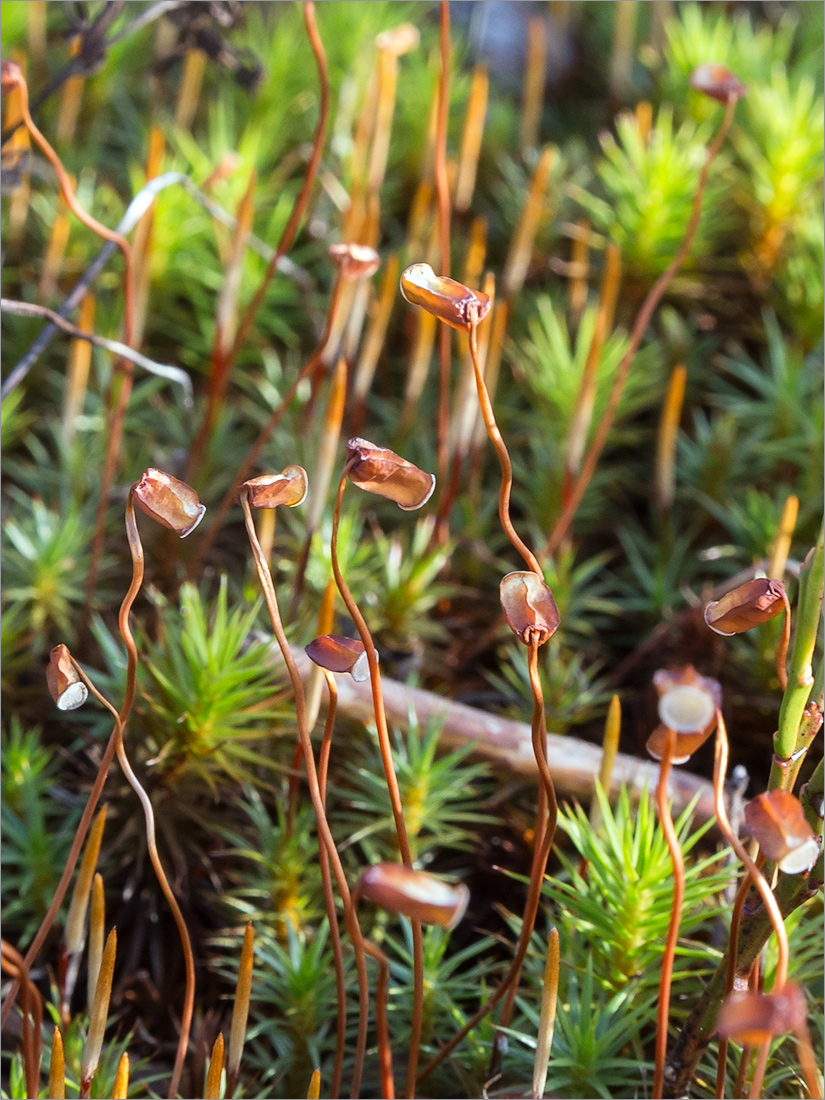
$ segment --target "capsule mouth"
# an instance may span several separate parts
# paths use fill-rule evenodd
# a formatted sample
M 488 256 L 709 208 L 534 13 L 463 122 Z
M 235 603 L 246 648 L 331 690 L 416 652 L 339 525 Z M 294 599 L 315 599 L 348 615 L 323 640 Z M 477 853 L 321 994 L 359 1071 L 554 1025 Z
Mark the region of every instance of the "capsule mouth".
M 661 696 L 658 705 L 658 713 L 662 723 L 679 733 L 690 733 L 702 730 L 712 721 L 715 713 L 715 702 L 707 693 L 696 687 L 684 685 L 675 687 Z
M 57 700 L 56 705 L 59 710 L 66 711 L 77 709 L 85 703 L 88 697 L 88 690 L 86 686 L 82 681 L 71 684 L 64 690 Z

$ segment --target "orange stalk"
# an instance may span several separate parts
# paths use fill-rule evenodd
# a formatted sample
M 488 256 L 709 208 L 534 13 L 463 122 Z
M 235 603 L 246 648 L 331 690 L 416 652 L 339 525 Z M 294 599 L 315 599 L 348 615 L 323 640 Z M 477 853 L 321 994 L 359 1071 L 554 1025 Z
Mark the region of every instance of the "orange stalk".
M 546 76 L 547 62 L 546 26 L 544 15 L 530 16 L 528 24 L 527 64 L 525 70 L 519 140 L 520 149 L 522 154 L 538 145 Z
M 465 213 L 471 206 L 474 191 L 488 100 L 489 80 L 486 68 L 478 64 L 474 69 L 466 111 L 455 184 L 454 206 L 457 213 Z
M 681 365 L 673 369 L 669 382 L 658 426 L 653 494 L 656 505 L 663 512 L 669 512 L 673 504 L 675 489 L 676 450 L 679 425 L 684 398 L 687 375 L 686 368 Z

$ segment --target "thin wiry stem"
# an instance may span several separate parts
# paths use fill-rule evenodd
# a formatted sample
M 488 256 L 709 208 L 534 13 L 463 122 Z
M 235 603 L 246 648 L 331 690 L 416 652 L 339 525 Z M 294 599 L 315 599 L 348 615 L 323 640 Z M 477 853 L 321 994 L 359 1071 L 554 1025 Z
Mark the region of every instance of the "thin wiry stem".
M 237 475 L 218 506 L 213 512 L 213 518 L 202 540 L 193 565 L 193 570 L 201 564 L 231 507 L 236 501 L 239 487 L 247 480 L 258 461 L 262 452 L 295 396 L 301 383 L 315 371 L 321 361 L 321 357 L 328 338 L 342 283 L 340 275 L 336 280 L 331 297 L 324 330 L 314 351 L 286 391 L 246 455 Z
M 4 939 L 0 945 L 3 962 L 3 969 L 12 975 L 18 987 L 22 984 L 23 992 L 21 999 L 22 1029 L 22 1049 L 27 1096 L 37 1096 L 40 1071 L 43 1009 L 41 995 L 35 984 L 31 981 L 27 964 L 18 951 Z
M 751 887 L 751 878 L 746 874 L 738 888 L 732 909 L 728 940 L 728 958 L 724 993 L 725 997 L 733 990 L 735 981 L 739 934 L 742 916 L 747 895 Z M 728 1037 L 719 1037 L 717 1060 L 716 1095 L 717 1100 L 723 1100 L 728 1047 Z M 755 861 L 760 870 L 765 861 L 764 853 L 759 852 Z
M 757 1100 L 761 1095 L 765 1072 L 770 1051 L 771 1039 L 767 1038 L 760 1046 L 755 1069 L 749 1093 L 749 1100 Z
M 130 490 L 127 500 L 125 518 L 127 537 L 133 564 L 132 580 L 119 612 L 119 630 L 127 649 L 127 677 L 124 701 L 119 713 L 120 731 L 116 728 L 116 748 L 122 769 L 141 800 L 146 818 L 147 847 L 159 882 L 175 918 L 183 945 L 186 967 L 186 986 L 179 1038 L 169 1091 L 170 1099 L 177 1095 L 188 1045 L 194 1004 L 195 986 L 194 962 L 185 922 L 163 871 L 157 852 L 154 834 L 154 817 L 151 804 L 131 768 L 122 745 L 122 730 L 125 726 L 135 699 L 138 652 L 129 621 L 130 612 L 143 580 L 145 565 L 144 553 L 136 521 L 133 494 Z
M 115 708 L 95 686 L 79 664 L 73 659 L 72 664 L 95 699 L 111 713 L 115 719 L 117 740 L 116 749 L 119 763 L 126 778 L 140 800 L 144 815 L 147 847 L 152 865 L 162 891 L 172 911 L 178 930 L 184 954 L 186 983 L 180 1035 L 174 1073 L 170 1085 L 169 1095 L 171 1100 L 177 1095 L 179 1082 L 187 1049 L 195 998 L 195 967 L 189 932 L 181 910 L 172 890 L 161 862 L 157 847 L 154 812 L 151 800 L 136 775 L 127 756 L 123 739 L 123 727 L 121 719 Z
M 329 110 L 330 94 L 326 60 L 323 44 L 318 33 L 313 0 L 305 0 L 303 7 L 305 27 L 317 66 L 320 88 L 319 115 L 314 137 L 311 156 L 302 186 L 273 257 L 268 265 L 258 289 L 239 323 L 233 346 L 228 356 L 230 363 L 234 361 L 245 342 L 277 268 L 279 260 L 290 248 L 307 205 L 320 163 Z
M 328 855 L 323 843 L 319 843 L 319 855 L 324 894 L 329 923 L 336 978 L 337 1013 L 336 1028 L 336 1050 L 330 1094 L 334 1100 L 339 1096 L 346 1039 L 346 987 L 341 939 L 332 887 Z M 329 760 L 336 715 L 338 690 L 334 675 L 327 670 L 322 669 L 328 690 L 328 707 L 319 756 L 318 776 L 322 805 L 326 808 L 326 790 Z
M 655 1045 L 654 1076 L 652 1095 L 655 1100 L 660 1100 L 663 1093 L 672 976 L 685 890 L 684 861 L 670 810 L 667 787 L 673 759 L 677 735 L 675 730 L 668 728 L 661 763 L 656 795 L 658 814 L 670 855 L 673 873 L 673 890 L 669 923 L 661 965 L 657 1018 L 657 1028 Z
M 717 709 L 717 726 L 714 768 L 714 797 L 717 822 L 725 838 L 744 864 L 753 883 L 760 895 L 777 938 L 777 960 L 773 991 L 781 992 L 787 979 L 789 959 L 789 948 L 787 934 L 780 909 L 768 883 L 732 829 L 725 806 L 723 787 L 728 758 L 728 739 L 722 712 Z
M 343 902 L 346 922 L 355 952 L 359 986 L 359 1028 L 353 1073 L 351 1097 L 359 1096 L 365 1054 L 368 1019 L 368 978 L 364 953 L 365 945 L 352 901 L 352 897 L 340 857 L 330 830 L 322 798 L 307 721 L 304 689 L 283 626 L 270 570 L 259 543 L 248 499 L 245 492 L 239 498 L 244 514 L 246 529 L 273 629 L 293 686 L 295 702 L 296 721 L 303 750 L 308 784 L 319 833 L 326 848 Z
M 545 555 L 552 554 L 566 535 L 579 504 L 590 482 L 613 424 L 626 381 L 643 336 L 660 301 L 688 254 L 700 219 L 702 203 L 710 169 L 731 126 L 738 96 L 732 95 L 728 99 L 723 120 L 709 149 L 699 177 L 688 224 L 682 241 L 669 265 L 650 290 L 640 309 L 633 327 L 628 347 L 618 366 L 606 407 L 569 496 L 544 546 Z
M 553 842 L 557 817 L 557 808 L 554 787 L 548 770 L 545 775 L 539 764 L 542 780 L 539 789 L 536 836 L 534 854 L 521 928 L 514 957 L 506 974 L 494 992 L 467 1022 L 420 1071 L 417 1079 L 421 1080 L 437 1067 L 517 983 L 534 928 L 539 906 L 544 872 Z M 546 767 L 546 754 L 543 743 L 546 734 L 544 702 L 535 659 L 528 663 L 532 666 L 531 681 L 534 702 L 533 717 L 533 744 L 538 758 L 542 756 Z M 532 643 L 528 654 L 535 648 Z
M 337 587 L 355 624 L 365 648 L 370 672 L 370 681 L 378 742 L 394 820 L 400 854 L 405 867 L 412 869 L 413 864 L 403 811 L 403 807 L 392 755 L 392 750 L 383 699 L 377 653 L 371 633 L 343 577 L 337 552 L 338 536 L 342 500 L 347 481 L 346 468 L 339 483 L 334 510 L 330 550 L 332 567 Z M 414 1095 L 415 1079 L 423 1018 L 423 979 L 424 975 L 422 926 L 420 920 L 411 919 L 413 942 L 413 1009 L 407 1084 L 407 1095 Z
M 204 194 L 186 175 L 176 172 L 167 172 L 148 181 L 134 196 L 117 226 L 117 233 L 124 236 L 132 231 L 151 206 L 158 194 L 170 186 L 180 185 L 215 219 L 233 230 L 237 227 L 237 219 Z M 13 389 L 20 384 L 49 345 L 57 330 L 57 323 L 48 322 L 0 386 L 0 397 L 4 400 Z M 99 251 L 58 308 L 57 315 L 64 319 L 77 308 L 91 285 L 100 273 L 118 246 L 108 240 Z M 281 257 L 277 264 L 278 268 L 291 277 L 306 290 L 312 289 L 312 283 L 305 271 L 294 264 L 286 257 Z M 269 262 L 275 254 L 274 250 L 251 233 L 248 238 L 248 246 Z
M 533 751 L 539 771 L 541 796 L 538 802 L 535 835 L 536 850 L 540 853 L 545 849 L 545 840 L 550 839 L 546 846 L 548 855 L 554 839 L 557 815 L 557 801 L 555 789 L 547 758 L 547 739 L 546 718 L 543 694 L 538 667 L 539 638 L 531 634 L 528 641 L 528 672 L 533 700 L 533 712 L 531 726 Z M 510 983 L 498 1023 L 500 1029 L 510 1025 L 520 978 L 520 966 Z M 535 890 L 539 897 L 548 856 L 533 859 L 528 897 Z M 538 910 L 536 904 L 528 925 L 526 912 L 523 921 L 521 935 L 528 945 L 533 931 Z M 495 1076 L 500 1070 L 500 1042 L 494 1044 L 489 1077 Z
M 511 543 L 525 561 L 529 569 L 543 578 L 544 574 L 537 558 L 521 539 L 515 530 L 510 517 L 509 507 L 513 480 L 512 465 L 508 451 L 497 425 L 492 406 L 481 369 L 478 356 L 477 330 L 478 322 L 473 311 L 469 331 L 469 346 L 475 375 L 481 414 L 490 439 L 497 453 L 501 466 L 502 476 L 499 494 L 499 515 L 501 524 Z

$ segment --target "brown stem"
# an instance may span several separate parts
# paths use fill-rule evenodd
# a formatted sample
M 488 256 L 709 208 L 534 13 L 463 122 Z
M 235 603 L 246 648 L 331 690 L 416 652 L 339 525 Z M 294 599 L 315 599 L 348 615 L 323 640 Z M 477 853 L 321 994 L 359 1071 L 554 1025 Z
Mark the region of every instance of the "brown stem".
M 295 701 L 296 721 L 303 748 L 309 791 L 316 817 L 318 831 L 326 848 L 344 905 L 345 921 L 354 946 L 359 986 L 359 1036 L 355 1054 L 351 1096 L 359 1096 L 364 1061 L 368 1020 L 368 978 L 364 953 L 365 944 L 353 905 L 351 894 L 338 851 L 330 830 L 321 793 L 308 727 L 303 686 L 283 626 L 270 570 L 260 546 L 247 496 L 244 492 L 240 498 L 245 520 L 246 529 L 273 629 L 293 687 Z
M 490 439 L 498 455 L 502 471 L 502 477 L 499 494 L 499 513 L 500 521 L 511 543 L 523 558 L 529 569 L 543 578 L 543 571 L 535 555 L 524 543 L 514 529 L 509 512 L 510 497 L 513 481 L 512 466 L 508 451 L 497 425 L 492 406 L 480 366 L 478 355 L 477 336 L 477 319 L 473 311 L 470 322 L 469 335 L 469 346 L 474 369 L 481 414 Z
M 820 1073 L 813 1050 L 807 1023 L 803 1020 L 800 1027 L 795 1031 L 798 1058 L 809 1096 L 813 1100 L 822 1100 L 822 1087 Z
M 777 938 L 777 949 L 778 955 L 773 990 L 778 993 L 782 991 L 787 978 L 789 955 L 788 939 L 781 911 L 768 883 L 732 829 L 724 802 L 723 785 L 727 769 L 728 751 L 728 742 L 725 724 L 721 712 L 717 709 L 717 726 L 714 768 L 714 791 L 717 822 L 726 839 L 746 868 L 750 877 L 758 891 L 768 914 Z
M 392 1059 L 387 1016 L 389 973 L 389 964 L 385 955 L 370 941 L 364 939 L 363 944 L 365 952 L 378 961 L 379 971 L 376 986 L 376 1030 L 382 1091 L 381 1095 L 386 1100 L 395 1100 L 395 1087 L 392 1066 Z
M 663 1092 L 672 975 L 685 889 L 684 861 L 669 807 L 667 785 L 676 743 L 676 730 L 668 729 L 664 750 L 660 766 L 660 773 L 656 796 L 660 822 L 670 854 L 673 871 L 673 892 L 670 917 L 661 966 L 656 1035 L 653 1092 L 653 1100 L 660 1100 Z
M 123 771 L 141 801 L 146 819 L 147 846 L 156 875 L 173 913 L 183 945 L 186 969 L 186 987 L 179 1039 L 169 1091 L 170 1099 L 177 1095 L 188 1045 L 194 1004 L 195 986 L 194 962 L 186 924 L 163 871 L 157 852 L 154 835 L 154 817 L 151 804 L 131 768 L 122 745 L 122 733 L 133 705 L 136 691 L 136 677 L 138 654 L 129 619 L 132 606 L 143 581 L 145 562 L 143 548 L 136 520 L 133 494 L 131 490 L 127 499 L 125 518 L 126 532 L 133 564 L 132 581 L 120 608 L 118 620 L 119 630 L 127 649 L 127 679 L 124 701 L 119 713 L 120 731 L 116 728 L 116 750 Z M 109 709 L 109 704 L 87 683 L 97 698 Z
M 341 939 L 333 892 L 328 855 L 323 843 L 319 843 L 319 855 L 325 902 L 328 916 L 336 979 L 337 1012 L 336 1029 L 336 1050 L 330 1096 L 337 1100 L 340 1092 L 346 1036 L 346 986 Z M 326 807 L 326 788 L 330 753 L 337 708 L 337 684 L 333 674 L 325 669 L 323 671 L 328 690 L 328 708 L 319 757 L 318 776 L 322 805 Z
M 769 1037 L 760 1045 L 755 1069 L 749 1093 L 749 1100 L 758 1100 L 761 1094 L 767 1062 L 770 1050 L 771 1041 Z
M 4 971 L 11 974 L 18 986 L 22 984 L 21 1010 L 22 1018 L 22 1052 L 27 1096 L 34 1097 L 38 1096 L 40 1071 L 43 1008 L 41 995 L 35 984 L 30 980 L 27 964 L 18 951 L 10 944 L 4 940 L 0 945 Z
M 552 829 L 546 828 L 540 844 L 537 843 L 534 869 L 531 875 L 522 923 L 522 928 L 513 960 L 507 973 L 495 991 L 467 1022 L 418 1073 L 418 1081 L 423 1080 L 434 1070 L 498 1003 L 518 977 L 527 952 L 539 905 L 543 872 L 549 854 L 552 841 Z M 543 784 L 540 788 L 540 805 L 546 805 L 546 793 Z M 535 866 L 542 868 L 540 874 L 535 873 Z
M 716 157 L 732 123 L 738 96 L 732 95 L 728 99 L 723 120 L 709 150 L 700 174 L 685 235 L 671 262 L 651 289 L 641 307 L 633 327 L 628 347 L 618 366 L 605 411 L 600 421 L 568 499 L 547 539 L 544 549 L 544 555 L 552 554 L 566 534 L 580 502 L 589 484 L 614 421 L 627 378 L 643 336 L 660 301 L 688 254 L 700 219 L 703 198 L 711 165 Z
M 256 293 L 240 321 L 234 343 L 229 354 L 230 361 L 234 361 L 245 342 L 280 260 L 292 245 L 298 226 L 306 208 L 319 166 L 323 148 L 323 141 L 329 110 L 330 93 L 325 52 L 317 28 L 315 17 L 315 5 L 313 0 L 304 0 L 303 6 L 304 22 L 317 67 L 320 89 L 319 115 L 313 140 L 312 152 L 304 181 L 288 222 Z
M 440 0 L 440 72 L 434 157 L 434 168 L 438 207 L 438 226 L 441 275 L 450 276 L 450 202 L 446 152 L 449 94 L 450 15 L 448 0 Z M 439 389 L 437 427 L 437 467 L 438 481 L 447 487 L 448 463 L 448 436 L 450 413 L 450 334 L 448 327 L 442 323 L 439 338 Z
M 117 725 L 110 736 L 75 834 L 65 866 L 47 911 L 25 956 L 24 963 L 27 970 L 31 967 L 52 927 L 68 888 L 107 778 L 109 769 L 115 754 L 117 742 Z M 4 1027 L 17 996 L 20 986 L 19 980 L 14 979 L 3 1003 L 0 1019 L 0 1028 Z
M 783 587 L 782 592 L 782 598 L 784 609 L 784 615 L 783 630 L 776 656 L 776 662 L 777 674 L 782 692 L 786 691 L 788 683 L 787 662 L 787 656 L 790 638 L 791 626 L 791 609 L 787 595 Z
M 548 854 L 554 838 L 557 814 L 557 801 L 555 789 L 547 758 L 547 736 L 545 707 L 538 667 L 539 640 L 533 634 L 528 641 L 528 672 L 533 699 L 532 734 L 532 744 L 540 779 L 540 797 L 538 803 L 535 836 L 535 846 L 528 897 L 535 888 L 540 893 L 547 857 L 540 858 L 545 846 L 545 838 L 549 836 Z M 510 1025 L 520 978 L 520 967 L 509 986 L 498 1024 L 499 1030 Z M 500 1070 L 500 1045 L 497 1041 L 494 1045 L 489 1077 L 495 1076 Z M 528 929 L 522 928 L 521 936 L 525 936 L 528 944 L 533 931 L 537 914 L 536 905 Z
M 364 645 L 370 671 L 370 680 L 377 735 L 395 826 L 400 854 L 405 867 L 412 869 L 413 864 L 403 811 L 403 807 L 392 755 L 392 750 L 383 699 L 377 653 L 371 633 L 343 577 L 337 551 L 338 533 L 342 500 L 347 481 L 346 468 L 339 482 L 334 512 L 331 541 L 331 562 L 336 584 Z M 423 985 L 424 975 L 422 927 L 420 920 L 411 919 L 413 942 L 413 1007 L 406 1095 L 412 1097 L 414 1092 L 423 1018 Z
M 181 910 L 169 883 L 161 862 L 157 847 L 154 812 L 148 795 L 133 770 L 126 754 L 123 738 L 123 726 L 118 712 L 95 686 L 78 663 L 73 660 L 73 665 L 92 695 L 113 715 L 116 725 L 118 761 L 127 780 L 139 798 L 144 813 L 147 847 L 152 865 L 162 891 L 172 911 L 178 930 L 184 954 L 186 978 L 185 994 L 177 1056 L 169 1093 L 170 1100 L 176 1096 L 187 1050 L 195 997 L 195 964 L 188 929 Z
M 339 276 L 333 288 L 324 331 L 314 351 L 285 393 L 248 452 L 232 484 L 225 494 L 219 506 L 214 511 L 214 517 L 203 537 L 197 554 L 193 562 L 192 570 L 197 571 L 202 563 L 230 509 L 236 501 L 240 487 L 249 477 L 261 454 L 295 396 L 301 383 L 317 368 L 321 360 L 321 356 L 328 338 L 338 299 L 342 280 Z
M 726 996 L 734 989 L 740 925 L 746 899 L 751 886 L 751 878 L 745 875 L 737 891 L 732 910 L 728 941 L 728 956 L 725 980 L 724 995 Z M 728 1039 L 720 1036 L 719 1041 L 717 1059 L 716 1094 L 717 1100 L 723 1100 L 728 1046 Z M 765 861 L 764 854 L 760 851 L 756 858 L 756 865 L 760 870 Z

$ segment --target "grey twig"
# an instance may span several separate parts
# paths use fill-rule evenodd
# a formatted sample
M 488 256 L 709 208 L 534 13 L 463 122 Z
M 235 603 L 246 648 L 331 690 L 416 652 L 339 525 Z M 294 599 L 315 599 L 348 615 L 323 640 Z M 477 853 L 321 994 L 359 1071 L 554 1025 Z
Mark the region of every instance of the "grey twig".
M 134 196 L 117 227 L 117 232 L 123 236 L 131 232 L 162 190 L 173 185 L 180 185 L 214 218 L 230 228 L 237 227 L 237 219 L 207 196 L 184 173 L 168 172 L 152 179 Z M 50 320 L 12 369 L 0 388 L 0 400 L 4 400 L 13 389 L 23 381 L 31 368 L 47 348 L 60 326 Z M 73 289 L 56 311 L 57 316 L 64 319 L 77 308 L 89 287 L 106 264 L 117 246 L 107 240 Z M 286 257 L 280 257 L 277 269 L 292 279 L 305 290 L 312 289 L 314 285 L 307 272 Z M 247 245 L 269 262 L 274 254 L 274 249 L 250 233 Z
M 166 378 L 182 387 L 184 394 L 184 404 L 187 410 L 193 407 L 193 387 L 188 374 L 180 368 L 156 362 L 118 341 L 113 340 L 79 329 L 57 313 L 41 305 L 8 299 L 0 297 L 0 311 L 21 316 L 36 316 L 48 319 L 50 323 L 70 335 L 105 349 L 116 355 L 127 359 L 151 373 Z

